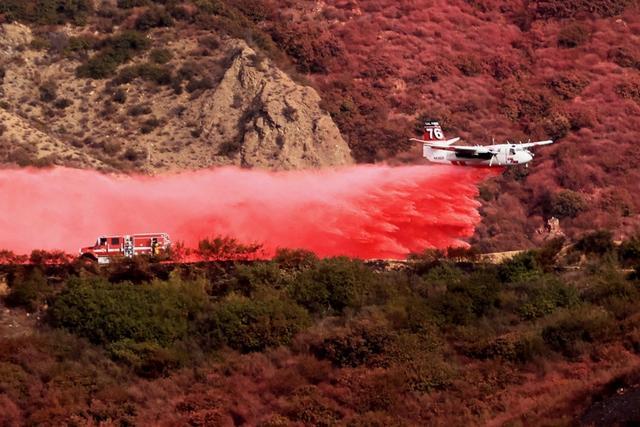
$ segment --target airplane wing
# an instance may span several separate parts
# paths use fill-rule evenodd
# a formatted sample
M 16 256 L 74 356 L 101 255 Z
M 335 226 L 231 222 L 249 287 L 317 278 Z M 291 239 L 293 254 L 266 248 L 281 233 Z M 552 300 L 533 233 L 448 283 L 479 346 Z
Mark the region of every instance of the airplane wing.
M 495 153 L 490 148 L 482 146 L 475 146 L 477 147 L 469 146 L 458 146 L 448 145 L 434 144 L 430 144 L 431 149 L 439 150 L 459 152 L 464 152 L 469 154 L 473 154 L 475 153 L 479 154 L 488 153 Z
M 552 140 L 547 140 L 543 141 L 532 142 L 528 143 L 520 144 L 517 145 L 518 147 L 529 148 L 536 146 L 547 145 L 552 144 L 555 142 Z
M 414 142 L 418 142 L 432 146 L 435 144 L 445 146 L 449 146 L 459 141 L 461 139 L 458 137 L 450 139 L 449 140 L 439 141 L 435 143 L 434 142 L 416 138 L 411 138 L 410 141 Z

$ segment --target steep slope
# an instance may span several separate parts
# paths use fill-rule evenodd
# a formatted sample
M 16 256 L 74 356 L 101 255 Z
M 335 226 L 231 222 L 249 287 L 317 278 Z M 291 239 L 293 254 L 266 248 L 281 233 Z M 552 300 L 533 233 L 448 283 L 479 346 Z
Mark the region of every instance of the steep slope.
M 640 200 L 637 195 L 640 176 L 637 119 L 640 112 L 640 14 L 636 1 L 467 1 L 422 0 L 413 2 L 340 0 L 292 2 L 284 0 L 263 1 L 269 17 L 261 23 L 283 50 L 296 59 L 299 69 L 310 73 L 328 108 L 359 161 L 420 161 L 419 148 L 406 142 L 425 116 L 439 118 L 449 135 L 460 135 L 469 143 L 554 137 L 559 144 L 541 150 L 531 168 L 513 169 L 505 177 L 482 187 L 484 221 L 477 231 L 476 240 L 485 250 L 516 249 L 530 245 L 548 218 L 557 217 L 563 230 L 571 237 L 593 228 L 606 227 L 625 235 L 639 224 Z
M 274 67 L 267 58 L 261 57 L 243 42 L 238 41 L 234 59 L 212 96 L 201 96 L 197 102 L 189 103 L 183 116 L 202 124 L 203 134 L 201 140 L 203 144 L 209 144 L 226 153 L 233 163 L 244 166 L 277 169 L 293 169 L 347 164 L 351 162 L 350 152 L 338 129 L 329 116 L 319 108 L 320 96 L 311 88 L 297 85 L 283 72 Z M 222 158 L 221 163 L 229 162 Z

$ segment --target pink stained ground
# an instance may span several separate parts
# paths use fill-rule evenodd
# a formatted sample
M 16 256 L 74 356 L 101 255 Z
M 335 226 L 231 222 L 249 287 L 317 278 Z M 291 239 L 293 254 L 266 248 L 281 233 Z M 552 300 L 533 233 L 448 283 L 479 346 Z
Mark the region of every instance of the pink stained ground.
M 0 169 L 0 248 L 28 254 L 33 249 L 57 250 L 76 253 L 80 247 L 91 245 L 99 235 L 168 232 L 174 241 L 182 241 L 188 246 L 195 246 L 200 238 L 220 235 L 233 237 L 244 243 L 263 243 L 268 254 L 278 247 L 309 249 L 320 256 L 344 255 L 363 258 L 404 258 L 408 253 L 430 248 L 441 248 L 464 245 L 463 239 L 472 235 L 479 218 L 476 185 L 483 179 L 497 175 L 501 171 L 447 166 L 355 166 L 346 168 L 313 171 L 275 172 L 241 169 L 230 167 L 154 177 L 106 175 L 93 171 L 58 168 L 44 170 L 22 169 Z

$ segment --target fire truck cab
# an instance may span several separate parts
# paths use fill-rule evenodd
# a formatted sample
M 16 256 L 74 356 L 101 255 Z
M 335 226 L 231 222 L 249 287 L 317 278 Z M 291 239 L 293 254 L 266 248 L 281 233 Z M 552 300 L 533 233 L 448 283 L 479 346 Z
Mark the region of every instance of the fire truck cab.
M 96 261 L 100 264 L 109 264 L 113 258 L 126 257 L 130 258 L 136 255 L 158 255 L 167 250 L 170 246 L 170 239 L 168 233 L 146 233 L 144 234 L 122 235 L 102 236 L 98 237 L 94 246 L 84 247 L 80 249 L 80 257 L 84 259 L 90 259 Z

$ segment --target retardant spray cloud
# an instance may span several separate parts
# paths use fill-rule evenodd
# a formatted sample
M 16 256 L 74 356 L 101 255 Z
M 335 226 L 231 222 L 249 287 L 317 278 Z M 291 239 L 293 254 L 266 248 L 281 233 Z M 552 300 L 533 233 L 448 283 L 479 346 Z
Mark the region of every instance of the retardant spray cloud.
M 403 258 L 406 254 L 429 248 L 442 248 L 465 244 L 461 239 L 471 235 L 480 218 L 476 199 L 478 181 L 497 173 L 489 170 L 442 166 L 389 167 L 385 166 L 356 166 L 348 168 L 312 171 L 274 172 L 240 169 L 230 167 L 154 177 L 132 176 L 111 176 L 92 171 L 58 168 L 45 170 L 9 169 L 0 171 L 0 247 L 24 254 L 34 249 L 60 249 L 75 254 L 79 247 L 92 244 L 98 235 L 149 232 L 169 232 L 173 240 L 184 241 L 187 246 L 195 246 L 200 238 L 220 235 L 233 237 L 244 243 L 263 243 L 268 253 L 278 247 L 305 248 L 322 256 L 345 255 L 364 258 Z

